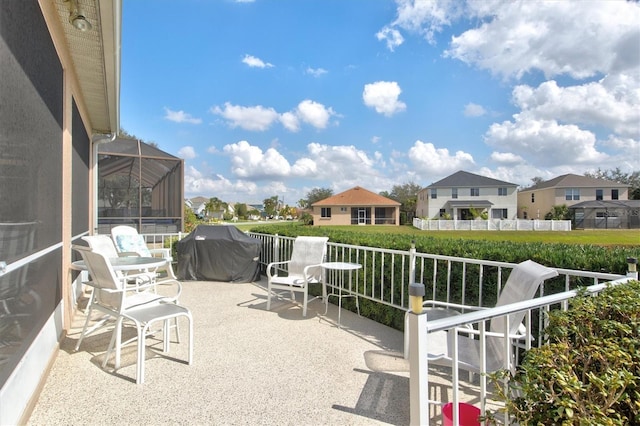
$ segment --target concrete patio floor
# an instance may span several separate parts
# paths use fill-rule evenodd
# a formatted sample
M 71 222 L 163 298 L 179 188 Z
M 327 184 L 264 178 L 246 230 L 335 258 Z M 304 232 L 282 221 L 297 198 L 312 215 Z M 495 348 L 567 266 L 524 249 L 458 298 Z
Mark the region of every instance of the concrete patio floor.
M 402 358 L 403 336 L 401 332 L 343 310 L 341 318 L 342 328 L 337 328 L 337 307 L 331 304 L 325 317 L 322 300 L 310 302 L 307 318 L 302 318 L 301 307 L 286 300 L 272 299 L 271 311 L 266 310 L 266 280 L 256 283 L 184 282 L 180 302 L 191 309 L 194 319 L 194 363 L 187 365 L 186 323 L 182 323 L 182 343 L 172 343 L 169 355 L 161 353 L 162 344 L 147 338 L 145 384 L 135 385 L 135 344 L 124 348 L 121 368 L 115 372 L 100 368 L 111 334 L 109 328 L 102 329 L 85 339 L 79 351 L 74 350 L 85 316 L 79 311 L 68 336 L 63 341 L 57 357 L 29 421 L 29 425 L 112 424 L 237 424 L 334 425 L 409 424 L 409 364 Z M 447 401 L 450 372 L 434 370 L 430 377 L 430 398 Z M 440 408 L 433 410 L 433 424 L 441 424 Z M 474 389 L 469 387 L 469 395 L 465 400 L 475 402 Z

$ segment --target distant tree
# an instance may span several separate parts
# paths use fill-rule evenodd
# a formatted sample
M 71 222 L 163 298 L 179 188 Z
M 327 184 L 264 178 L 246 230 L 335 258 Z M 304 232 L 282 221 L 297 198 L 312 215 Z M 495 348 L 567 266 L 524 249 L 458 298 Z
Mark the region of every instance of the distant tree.
M 248 208 L 246 204 L 242 203 L 237 203 L 235 206 L 235 213 L 238 218 L 247 218 L 248 216 Z
M 184 212 L 185 210 L 184 225 L 184 231 L 186 232 L 190 232 L 196 227 L 198 223 L 198 219 L 194 211 L 186 204 L 185 203 Z
M 98 182 L 98 195 L 103 201 L 105 206 L 117 209 L 124 208 L 138 207 L 139 201 L 139 197 L 137 180 L 130 175 L 115 174 L 102 179 Z
M 221 200 L 216 197 L 211 197 L 205 204 L 205 212 L 212 214 L 214 213 L 218 213 L 223 210 L 226 211 L 228 204 L 225 202 Z
M 260 216 L 260 212 L 258 209 L 254 208 L 248 210 L 247 214 L 248 216 L 246 217 L 250 217 L 253 216 L 258 217 Z
M 276 211 L 278 203 L 278 196 L 276 195 L 269 198 L 263 200 L 263 204 L 264 206 L 265 212 L 268 216 L 272 216 L 276 214 Z
M 545 181 L 542 177 L 536 176 L 532 178 L 531 179 L 532 183 L 531 184 L 527 186 L 523 186 L 522 189 L 527 189 L 535 186 Z
M 552 207 L 552 210 L 545 215 L 545 220 L 572 220 L 571 213 L 567 205 L 563 204 L 564 205 L 556 205 Z
M 640 200 L 640 171 L 636 171 L 629 173 L 624 173 L 618 168 L 607 170 L 602 170 L 599 168 L 596 172 L 590 173 L 588 172 L 583 175 L 594 178 L 603 179 L 616 182 L 630 186 L 629 194 L 628 198 L 631 200 Z
M 141 138 L 139 138 L 133 134 L 129 133 L 126 129 L 120 128 L 118 134 L 119 137 L 125 139 L 139 140 L 144 143 L 153 147 L 158 148 L 158 144 L 156 142 L 152 141 L 147 141 Z
M 314 188 L 306 194 L 306 198 L 302 199 L 298 201 L 298 206 L 303 209 L 311 208 L 311 205 L 317 202 L 330 197 L 333 195 L 333 190 L 329 188 Z
M 384 191 L 379 194 L 399 202 L 401 203 L 400 209 L 401 215 L 401 219 L 404 219 L 404 223 L 412 220 L 415 215 L 417 200 L 417 194 L 422 188 L 421 186 L 416 184 L 413 182 L 409 182 L 401 185 L 393 185 L 391 192 Z

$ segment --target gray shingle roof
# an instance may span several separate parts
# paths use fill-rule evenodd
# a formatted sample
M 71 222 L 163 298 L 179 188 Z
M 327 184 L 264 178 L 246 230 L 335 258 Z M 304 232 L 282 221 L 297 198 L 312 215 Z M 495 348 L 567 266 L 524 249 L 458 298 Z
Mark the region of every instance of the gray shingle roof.
M 431 184 L 426 188 L 449 187 L 517 187 L 517 184 L 507 182 L 479 175 L 464 171 L 459 171 L 441 180 Z
M 525 191 L 539 190 L 549 188 L 598 188 L 627 188 L 629 185 L 603 179 L 592 178 L 590 177 L 572 174 L 565 174 L 522 190 Z

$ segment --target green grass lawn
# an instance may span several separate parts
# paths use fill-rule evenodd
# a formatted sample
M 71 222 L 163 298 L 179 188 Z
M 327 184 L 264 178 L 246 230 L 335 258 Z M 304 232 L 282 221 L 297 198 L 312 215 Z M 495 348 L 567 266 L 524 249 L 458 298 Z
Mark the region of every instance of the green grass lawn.
M 534 242 L 574 244 L 587 244 L 603 246 L 640 246 L 640 230 L 589 230 L 559 231 L 422 231 L 410 226 L 331 226 L 331 229 L 351 232 L 400 234 L 422 236 L 447 239 L 465 239 L 493 241 Z M 302 227 L 298 222 L 277 222 L 258 222 L 238 224 L 238 228 L 245 231 L 250 230 L 253 226 L 272 223 L 276 225 L 284 225 Z

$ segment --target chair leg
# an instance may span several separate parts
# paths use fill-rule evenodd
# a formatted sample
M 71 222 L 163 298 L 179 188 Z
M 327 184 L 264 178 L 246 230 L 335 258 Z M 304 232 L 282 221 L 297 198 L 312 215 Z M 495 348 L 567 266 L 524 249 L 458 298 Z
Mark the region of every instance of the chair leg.
M 115 349 L 114 371 L 120 368 L 121 350 L 121 339 L 122 321 L 122 317 L 119 317 L 116 321 L 115 327 L 112 336 L 111 340 L 103 361 L 102 368 L 105 368 L 112 351 Z
M 269 312 L 270 308 L 271 297 L 272 295 L 271 284 L 269 281 L 268 285 L 267 294 L 267 309 Z
M 303 293 L 303 317 L 306 317 L 307 313 L 308 295 L 308 289 L 306 286 Z
M 170 331 L 171 327 L 170 323 L 170 319 L 166 319 L 168 320 L 163 321 L 163 352 L 168 353 L 169 353 L 170 347 Z M 177 317 L 174 317 L 174 322 L 177 328 Z
M 136 383 L 141 385 L 144 381 L 144 372 L 145 350 L 145 339 L 147 332 L 148 328 L 148 324 L 145 324 L 141 329 L 141 324 L 136 324 L 138 342 L 137 347 L 137 355 L 136 378 Z
M 92 300 L 93 302 L 93 291 L 90 297 L 89 303 L 89 307 L 83 328 L 81 334 L 75 347 L 75 351 L 78 351 L 87 331 L 87 329 L 93 309 Z

